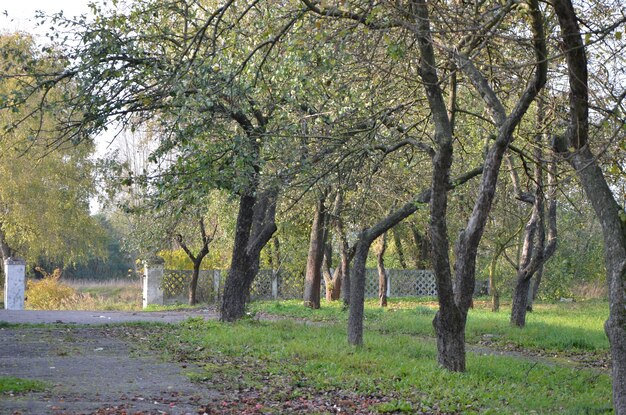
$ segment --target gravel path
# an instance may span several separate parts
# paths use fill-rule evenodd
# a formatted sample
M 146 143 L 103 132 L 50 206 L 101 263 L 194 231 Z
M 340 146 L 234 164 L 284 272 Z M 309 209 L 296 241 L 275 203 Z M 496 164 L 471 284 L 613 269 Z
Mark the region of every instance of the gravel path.
M 52 325 L 48 327 L 0 327 L 0 377 L 7 376 L 40 380 L 50 386 L 46 392 L 9 395 L 0 395 L 0 414 L 24 415 L 29 414 L 75 415 L 79 414 L 120 415 L 142 414 L 201 414 L 204 404 L 220 398 L 218 393 L 203 386 L 191 382 L 184 372 L 200 371 L 192 365 L 163 362 L 157 355 L 147 355 L 145 350 L 138 351 L 127 334 L 132 328 L 121 326 L 109 326 L 102 323 L 116 323 L 132 321 L 157 321 L 173 323 L 195 316 L 214 317 L 211 313 L 194 311 L 154 313 L 6 311 L 0 311 L 0 322 L 21 323 L 45 323 L 90 324 L 86 327 L 61 327 Z

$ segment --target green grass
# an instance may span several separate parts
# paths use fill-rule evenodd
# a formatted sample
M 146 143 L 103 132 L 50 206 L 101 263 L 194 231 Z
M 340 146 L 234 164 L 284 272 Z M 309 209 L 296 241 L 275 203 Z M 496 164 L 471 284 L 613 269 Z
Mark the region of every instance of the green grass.
M 14 393 L 14 394 L 27 392 L 31 392 L 44 391 L 46 388 L 46 384 L 40 381 L 34 380 L 23 379 L 12 377 L 0 377 L 0 393 L 7 394 Z
M 247 393 L 267 408 L 268 413 L 280 413 L 295 401 L 309 403 L 350 401 L 361 406 L 355 413 L 433 413 L 494 414 L 561 413 L 566 414 L 611 413 L 611 383 L 607 372 L 585 366 L 572 366 L 531 356 L 485 355 L 468 353 L 466 373 L 452 373 L 442 369 L 436 364 L 436 351 L 431 322 L 436 308 L 431 301 L 394 300 L 386 311 L 369 302 L 366 311 L 365 347 L 354 348 L 347 345 L 345 329 L 346 312 L 338 305 L 325 304 L 321 310 L 307 310 L 297 302 L 256 303 L 251 306 L 252 313 L 270 313 L 307 319 L 303 321 L 258 321 L 252 318 L 232 325 L 192 319 L 174 328 L 157 333 L 153 339 L 155 346 L 166 351 L 171 359 L 196 362 L 204 367 L 204 372 L 190 374 L 194 379 L 228 391 L 238 390 L 240 394 L 234 401 L 246 402 Z M 494 336 L 490 347 L 503 349 L 510 344 L 548 354 L 556 350 L 565 350 L 569 353 L 604 353 L 608 345 L 601 334 L 606 303 L 577 303 L 573 304 L 539 305 L 529 317 L 528 328 L 521 330 L 509 326 L 507 312 L 493 313 L 479 306 L 471 311 L 468 326 L 468 343 L 477 343 L 487 334 Z M 322 325 L 307 320 L 322 321 Z
M 527 314 L 527 326 L 521 329 L 509 325 L 510 307 L 505 304 L 499 313 L 491 312 L 487 303 L 476 301 L 476 307 L 469 312 L 466 339 L 470 343 L 477 343 L 488 339 L 490 344 L 551 352 L 567 351 L 572 352 L 603 352 L 608 350 L 608 341 L 604 333 L 603 325 L 608 315 L 608 306 L 606 302 L 595 301 L 549 304 L 535 304 L 533 312 Z M 379 308 L 375 300 L 366 301 L 365 326 L 367 331 L 377 331 L 381 333 L 402 333 L 417 336 L 434 336 L 432 320 L 437 310 L 437 302 L 431 298 L 418 299 L 391 299 L 386 309 Z M 292 300 L 279 302 L 254 302 L 250 307 L 253 313 L 265 313 L 285 317 L 290 317 L 322 322 L 346 322 L 348 313 L 339 302 L 333 303 L 323 303 L 321 309 L 317 310 L 302 307 L 301 301 Z

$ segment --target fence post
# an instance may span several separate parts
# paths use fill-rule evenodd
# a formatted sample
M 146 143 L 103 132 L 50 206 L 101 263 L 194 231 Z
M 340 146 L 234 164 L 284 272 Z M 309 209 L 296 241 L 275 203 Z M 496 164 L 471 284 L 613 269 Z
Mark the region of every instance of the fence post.
M 218 303 L 219 301 L 219 295 L 221 283 L 221 274 L 220 270 L 214 270 L 213 273 L 213 287 L 215 295 L 215 302 Z
M 393 275 L 388 271 L 390 270 L 386 270 L 385 273 L 386 273 L 387 283 L 387 290 L 386 295 L 388 298 L 391 297 L 391 283 L 392 279 L 391 275 Z
M 5 278 L 4 301 L 4 308 L 8 310 L 24 310 L 25 292 L 25 261 L 17 258 L 9 258 L 4 262 Z
M 279 274 L 277 270 L 272 270 L 272 287 L 271 285 L 272 291 L 272 298 L 275 300 L 279 299 L 278 298 L 278 274 Z
M 144 261 L 143 292 L 143 308 L 145 309 L 149 304 L 163 305 L 163 297 L 164 297 L 162 285 L 164 274 L 164 260 L 159 257 L 155 257 Z

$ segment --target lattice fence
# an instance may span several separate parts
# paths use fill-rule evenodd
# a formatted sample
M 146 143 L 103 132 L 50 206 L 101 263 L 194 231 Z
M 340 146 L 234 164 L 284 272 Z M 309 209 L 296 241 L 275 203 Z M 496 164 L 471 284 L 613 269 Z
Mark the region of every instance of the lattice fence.
M 163 290 L 164 304 L 183 303 L 188 302 L 188 292 L 189 286 L 192 276 L 192 271 L 188 270 L 165 270 L 161 287 Z M 196 291 L 196 299 L 200 302 L 211 302 L 217 300 L 221 291 L 222 285 L 216 287 L 215 283 L 214 270 L 200 270 Z M 217 293 L 215 288 L 219 287 Z
M 302 299 L 304 287 L 304 274 L 290 274 L 282 271 L 260 270 L 252 285 L 250 296 L 252 300 L 271 299 Z M 388 296 L 393 297 L 416 296 L 436 296 L 437 292 L 434 274 L 427 270 L 400 270 L 388 269 L 387 273 L 389 280 Z M 184 303 L 188 300 L 188 289 L 192 271 L 165 270 L 162 286 L 164 293 L 164 300 L 165 304 Z M 200 272 L 197 290 L 197 299 L 201 302 L 218 302 L 222 295 L 226 271 L 214 270 L 204 270 Z M 367 269 L 366 274 L 366 286 L 365 295 L 369 298 L 374 298 L 378 296 L 378 274 L 376 269 Z M 486 294 L 488 289 L 487 281 L 476 281 L 475 294 Z M 322 280 L 321 292 L 323 297 L 325 290 L 324 281 Z

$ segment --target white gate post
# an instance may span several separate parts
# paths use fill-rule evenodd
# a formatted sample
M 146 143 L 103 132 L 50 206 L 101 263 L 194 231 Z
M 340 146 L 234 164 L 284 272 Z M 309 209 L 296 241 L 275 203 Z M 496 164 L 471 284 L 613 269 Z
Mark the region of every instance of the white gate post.
M 24 310 L 25 290 L 25 261 L 17 258 L 9 258 L 4 261 L 5 280 L 4 299 L 4 308 L 8 310 Z
M 149 304 L 163 305 L 163 293 L 162 284 L 164 273 L 164 260 L 159 257 L 155 257 L 144 261 L 143 292 L 143 308 L 145 309 Z

